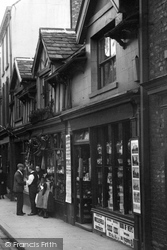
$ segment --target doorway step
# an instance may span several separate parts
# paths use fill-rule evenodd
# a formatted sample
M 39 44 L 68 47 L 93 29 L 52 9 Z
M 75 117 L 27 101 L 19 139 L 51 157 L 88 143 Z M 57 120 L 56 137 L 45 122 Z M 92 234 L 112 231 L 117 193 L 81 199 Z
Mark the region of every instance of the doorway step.
M 90 223 L 86 224 L 85 222 L 85 224 L 81 224 L 77 222 L 75 222 L 75 224 L 76 226 L 81 228 L 87 231 L 92 232 L 92 224 Z

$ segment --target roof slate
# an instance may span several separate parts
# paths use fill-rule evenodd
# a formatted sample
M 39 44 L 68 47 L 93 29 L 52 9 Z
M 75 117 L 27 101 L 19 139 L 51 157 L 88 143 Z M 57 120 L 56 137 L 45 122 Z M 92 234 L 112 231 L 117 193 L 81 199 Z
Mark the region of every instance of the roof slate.
M 81 47 L 82 45 L 77 44 L 76 40 L 76 36 L 75 32 L 61 32 L 55 31 L 49 32 L 41 31 L 42 40 L 44 44 L 47 51 L 48 55 L 51 60 L 62 59 L 66 59 Z
M 24 59 L 19 59 L 17 58 L 16 60 L 19 72 L 22 79 L 28 78 L 32 78 L 32 70 L 33 60 L 27 59 L 28 60 Z

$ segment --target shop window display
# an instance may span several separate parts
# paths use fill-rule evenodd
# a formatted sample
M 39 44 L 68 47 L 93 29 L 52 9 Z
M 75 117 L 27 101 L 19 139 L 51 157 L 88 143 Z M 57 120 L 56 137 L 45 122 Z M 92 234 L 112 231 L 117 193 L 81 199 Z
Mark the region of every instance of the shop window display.
M 92 204 L 92 198 L 91 177 L 91 167 L 90 150 L 89 139 L 89 135 L 88 131 L 83 131 L 79 132 L 74 135 L 75 153 L 75 172 L 76 186 L 75 184 L 76 194 L 75 206 L 76 212 L 76 221 L 80 223 L 87 223 L 91 222 L 92 218 L 91 210 Z
M 50 175 L 51 178 L 54 183 L 53 188 L 53 192 L 54 196 L 57 201 L 64 202 L 65 190 L 65 182 L 64 149 L 64 143 L 63 138 L 64 138 L 62 133 L 58 133 L 54 134 L 46 135 L 42 136 L 38 136 L 31 138 L 27 144 L 26 154 L 25 159 L 26 166 L 31 165 L 29 164 L 34 164 L 34 166 L 40 166 L 44 173 Z
M 105 208 L 111 211 L 117 211 L 123 214 L 132 214 L 132 196 L 131 173 L 131 169 L 129 141 L 131 136 L 130 129 L 130 122 L 126 122 L 112 124 L 102 127 L 96 128 L 96 138 L 97 142 L 96 151 L 96 176 L 97 180 L 96 184 L 97 188 L 96 202 L 95 206 Z

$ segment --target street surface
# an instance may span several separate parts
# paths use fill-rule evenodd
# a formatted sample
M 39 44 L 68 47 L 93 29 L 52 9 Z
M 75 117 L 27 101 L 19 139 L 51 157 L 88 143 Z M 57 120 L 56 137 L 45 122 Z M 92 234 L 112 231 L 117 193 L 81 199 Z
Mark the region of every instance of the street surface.
M 0 229 L 0 250 L 17 250 L 17 248 L 13 247 L 12 241 L 7 237 L 9 236 L 6 236 L 4 232 Z

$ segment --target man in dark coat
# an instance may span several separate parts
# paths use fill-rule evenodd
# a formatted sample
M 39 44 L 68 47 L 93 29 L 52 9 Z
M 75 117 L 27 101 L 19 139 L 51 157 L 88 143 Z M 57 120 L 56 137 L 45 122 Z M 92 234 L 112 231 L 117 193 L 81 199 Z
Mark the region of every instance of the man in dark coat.
M 17 170 L 15 173 L 14 178 L 14 184 L 13 191 L 14 191 L 17 198 L 17 209 L 16 214 L 19 216 L 21 216 L 25 214 L 23 211 L 23 195 L 24 185 L 26 185 L 26 182 L 24 181 L 24 177 L 23 173 L 24 169 L 24 165 L 20 163 L 17 166 L 18 169 Z
M 31 210 L 30 214 L 27 215 L 29 216 L 35 215 L 37 214 L 35 200 L 36 196 L 38 189 L 37 191 L 38 183 L 38 178 L 37 174 L 34 169 L 32 165 L 28 168 L 30 175 L 29 173 L 28 180 L 26 182 L 28 186 L 29 190 L 29 195 L 31 206 Z

